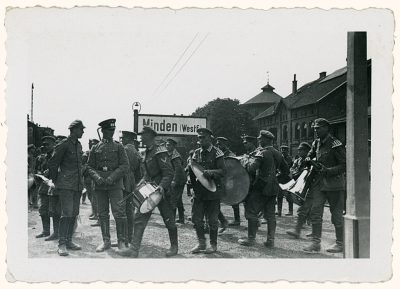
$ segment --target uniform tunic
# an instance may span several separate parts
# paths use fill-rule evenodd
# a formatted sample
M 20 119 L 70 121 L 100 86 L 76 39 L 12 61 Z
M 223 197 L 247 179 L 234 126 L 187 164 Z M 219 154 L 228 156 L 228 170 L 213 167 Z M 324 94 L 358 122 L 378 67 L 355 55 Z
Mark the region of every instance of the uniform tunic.
M 332 223 L 337 227 L 343 227 L 343 220 L 342 216 L 344 207 L 344 197 L 345 183 L 344 174 L 346 167 L 346 156 L 345 149 L 342 143 L 332 135 L 328 134 L 324 139 L 317 139 L 313 142 L 312 147 L 308 155 L 311 159 L 315 158 L 317 162 L 326 167 L 326 173 L 321 173 L 317 174 L 311 186 L 310 191 L 313 196 L 313 202 L 311 212 L 311 223 L 322 226 L 322 219 L 325 201 L 328 201 L 332 217 Z
M 78 140 L 68 137 L 58 143 L 55 147 L 54 153 L 48 163 L 50 179 L 54 181 L 56 192 L 60 195 L 61 211 L 62 217 L 76 217 L 79 213 L 79 208 L 80 198 L 83 187 L 82 162 L 82 157 L 83 153 L 81 144 Z
M 180 206 L 178 207 L 183 207 L 182 201 L 182 197 L 184 186 L 186 181 L 186 177 L 183 165 L 182 157 L 176 149 L 175 149 L 170 153 L 168 153 L 169 157 L 170 157 L 172 166 L 174 171 L 174 176 L 171 185 L 172 204 L 174 208 Z
M 88 162 L 88 172 L 91 177 L 95 181 L 101 177 L 105 180 L 109 177 L 112 181 L 112 184 L 104 184 L 100 185 L 95 182 L 95 193 L 97 197 L 98 207 L 98 213 L 100 218 L 109 219 L 109 206 L 111 203 L 111 207 L 114 218 L 126 218 L 125 206 L 118 203 L 123 199 L 123 177 L 128 170 L 129 165 L 127 156 L 123 145 L 112 140 L 108 140 L 104 139 L 97 144 L 93 146 L 90 152 Z

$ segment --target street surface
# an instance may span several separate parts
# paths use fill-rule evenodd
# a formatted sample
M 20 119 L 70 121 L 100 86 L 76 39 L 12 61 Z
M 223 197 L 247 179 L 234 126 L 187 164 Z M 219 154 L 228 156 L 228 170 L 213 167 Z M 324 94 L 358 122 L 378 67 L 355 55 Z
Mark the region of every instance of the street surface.
M 329 208 L 325 208 L 321 252 L 317 254 L 305 254 L 301 249 L 309 243 L 305 235 L 311 232 L 311 227 L 306 224 L 302 234 L 302 238 L 297 240 L 287 236 L 286 231 L 294 227 L 296 216 L 284 216 L 287 211 L 287 204 L 284 200 L 283 217 L 277 217 L 277 226 L 275 240 L 275 248 L 268 249 L 262 245 L 266 239 L 267 231 L 266 224 L 262 224 L 257 234 L 257 244 L 252 247 L 243 247 L 236 242 L 239 238 L 247 235 L 247 222 L 244 217 L 244 209 L 241 204 L 241 227 L 230 227 L 218 237 L 218 252 L 214 254 L 191 254 L 189 250 L 197 244 L 196 235 L 191 222 L 186 220 L 186 224 L 178 224 L 179 252 L 174 258 L 342 258 L 342 254 L 334 254 L 326 252 L 327 248 L 334 244 L 335 238 L 334 228 L 330 221 L 330 215 Z M 116 254 L 117 247 L 102 253 L 95 253 L 96 248 L 102 241 L 100 227 L 91 227 L 92 220 L 87 219 L 91 212 L 90 203 L 88 199 L 86 204 L 82 204 L 80 208 L 80 217 L 73 241 L 83 246 L 81 251 L 70 251 L 69 258 L 124 258 Z M 167 230 L 157 209 L 155 209 L 146 229 L 139 256 L 141 258 L 165 258 L 164 253 L 169 246 L 169 239 Z M 41 233 L 42 227 L 39 214 L 37 209 L 29 209 L 28 216 L 28 242 L 29 258 L 65 258 L 57 255 L 57 241 L 44 241 L 44 238 L 38 239 L 34 236 Z M 185 192 L 183 197 L 186 218 L 190 216 L 191 208 L 190 199 Z M 233 211 L 230 206 L 222 205 L 222 210 L 229 221 L 233 220 Z M 116 243 L 115 223 L 111 215 L 111 242 Z M 298 207 L 294 205 L 295 213 Z M 208 246 L 209 240 L 206 234 Z

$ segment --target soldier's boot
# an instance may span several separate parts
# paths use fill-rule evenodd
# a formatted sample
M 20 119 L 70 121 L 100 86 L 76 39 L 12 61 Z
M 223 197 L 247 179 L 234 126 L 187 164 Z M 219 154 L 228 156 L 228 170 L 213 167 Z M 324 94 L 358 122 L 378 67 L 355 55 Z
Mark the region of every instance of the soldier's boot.
M 47 239 L 46 237 L 45 241 L 49 241 L 56 240 L 59 238 L 59 228 L 60 216 L 54 216 L 52 217 L 53 221 L 53 234 L 51 234 Z
M 127 221 L 127 228 L 126 233 L 127 231 L 126 240 L 126 245 L 128 248 L 130 243 L 131 245 L 133 233 L 133 229 L 134 223 L 133 225 L 133 220 L 132 218 L 128 218 Z
M 195 226 L 196 233 L 198 240 L 198 245 L 191 249 L 191 253 L 194 254 L 196 254 L 204 252 L 206 249 L 206 240 L 205 238 L 204 227 L 200 225 L 199 227 Z
M 220 227 L 221 227 L 218 232 L 221 233 L 222 233 L 227 229 L 228 223 L 227 219 L 225 217 L 221 211 L 220 211 L 218 215 L 218 218 L 220 222 Z M 211 231 L 210 229 L 210 233 L 211 235 Z
M 139 251 L 145 228 L 145 225 L 141 224 L 136 224 L 134 227 L 133 233 L 131 246 L 125 249 L 117 251 L 118 254 L 125 257 L 137 258 L 139 254 Z
M 184 212 L 184 207 L 182 206 L 183 207 L 179 207 L 177 208 L 178 212 L 178 220 L 175 222 L 183 224 L 185 223 Z
M 327 249 L 327 252 L 334 253 L 338 253 L 343 252 L 343 227 L 339 227 L 335 226 L 336 239 L 336 243 L 330 248 Z
M 76 220 L 76 217 L 73 217 L 69 218 L 68 230 L 67 241 L 67 245 L 66 243 L 67 249 L 72 250 L 81 250 L 81 246 L 77 244 L 72 241 L 72 236 L 74 232 L 74 228 Z
M 217 252 L 217 244 L 218 230 L 216 229 L 211 229 L 210 227 L 210 247 L 209 247 L 205 250 L 205 254 L 211 254 Z
M 178 254 L 178 236 L 177 229 L 176 227 L 172 229 L 168 229 L 169 236 L 170 240 L 170 247 L 167 251 L 165 255 L 168 257 L 174 256 Z
M 239 206 L 233 206 L 234 217 L 234 221 L 233 221 L 229 223 L 228 222 L 228 226 L 240 226 L 240 211 Z
M 277 212 L 274 214 L 280 217 L 281 216 L 282 216 L 283 199 L 282 197 L 281 197 L 277 197 Z
M 125 218 L 115 218 L 117 235 L 118 245 L 118 250 L 125 250 L 129 248 L 126 245 L 127 227 L 127 219 Z
M 287 234 L 297 239 L 300 238 L 302 228 L 304 223 L 304 219 L 302 217 L 298 216 L 295 228 L 292 230 L 286 231 Z
M 273 248 L 274 247 L 274 243 L 276 227 L 276 220 L 268 220 L 267 238 L 267 241 L 263 243 L 265 247 L 269 248 Z
M 289 208 L 289 212 L 285 215 L 288 216 L 292 216 L 293 214 L 293 202 L 289 201 L 288 202 Z
M 320 246 L 321 238 L 322 224 L 313 224 L 312 227 L 312 235 L 311 244 L 303 249 L 304 252 L 309 253 L 318 253 L 321 249 L 321 244 Z
M 62 217 L 60 218 L 59 227 L 59 237 L 58 252 L 59 256 L 68 256 L 69 254 L 66 246 L 67 242 L 68 226 L 68 218 L 64 217 Z
M 50 235 L 50 218 L 47 214 L 46 216 L 41 216 L 42 225 L 43 229 L 41 234 L 37 235 L 36 234 L 36 238 L 41 238 L 46 237 Z
M 109 219 L 107 218 L 99 218 L 101 231 L 103 240 L 103 243 L 99 245 L 96 249 L 96 252 L 103 252 L 111 248 L 110 233 L 109 229 L 110 227 Z
M 256 235 L 258 227 L 258 220 L 250 220 L 249 218 L 248 223 L 248 236 L 243 238 L 240 238 L 238 241 L 239 244 L 245 246 L 253 246 L 255 243 Z

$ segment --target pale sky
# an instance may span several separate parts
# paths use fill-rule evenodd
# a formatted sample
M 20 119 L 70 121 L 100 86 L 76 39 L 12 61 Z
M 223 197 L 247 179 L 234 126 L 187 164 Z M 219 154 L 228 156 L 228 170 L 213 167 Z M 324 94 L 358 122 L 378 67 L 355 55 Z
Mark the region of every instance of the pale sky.
M 274 9 L 269 11 L 216 9 L 209 10 L 195 9 L 174 10 L 166 9 L 145 9 L 105 8 L 44 9 L 36 7 L 27 9 L 15 9 L 8 12 L 6 17 L 7 41 L 7 97 L 17 101 L 20 109 L 16 118 L 26 122 L 26 114 L 30 112 L 30 86 L 34 81 L 34 122 L 54 128 L 56 134 L 68 134 L 67 126 L 75 119 L 81 119 L 87 127 L 82 142 L 86 148 L 88 139 L 96 137 L 97 123 L 107 118 L 117 118 L 117 130 L 133 130 L 131 104 L 138 100 L 142 106 L 141 113 L 162 114 L 190 114 L 198 107 L 215 98 L 235 98 L 243 102 L 258 94 L 267 82 L 267 70 L 271 86 L 276 87 L 275 92 L 284 97 L 291 92 L 293 74 L 297 73 L 298 87 L 317 78 L 321 71 L 331 72 L 346 65 L 347 31 L 368 31 L 368 57 L 374 60 L 389 52 L 387 42 L 381 41 L 384 28 L 392 24 L 387 12 L 370 9 L 365 11 L 339 10 Z M 155 91 L 187 47 L 193 42 L 159 91 Z M 180 68 L 178 75 L 172 79 Z

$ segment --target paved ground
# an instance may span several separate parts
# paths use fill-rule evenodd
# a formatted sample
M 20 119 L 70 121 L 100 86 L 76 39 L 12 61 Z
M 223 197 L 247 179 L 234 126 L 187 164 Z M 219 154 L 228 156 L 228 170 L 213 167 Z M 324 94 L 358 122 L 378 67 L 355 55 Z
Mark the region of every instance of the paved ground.
M 196 255 L 190 254 L 190 250 L 196 243 L 196 236 L 191 222 L 187 221 L 185 225 L 178 225 L 179 245 L 179 254 L 173 258 L 341 258 L 343 254 L 332 254 L 326 252 L 326 248 L 334 244 L 334 228 L 330 221 L 330 214 L 328 209 L 325 210 L 324 219 L 322 249 L 320 254 L 307 254 L 300 250 L 309 243 L 305 236 L 311 230 L 308 225 L 303 232 L 304 237 L 298 240 L 290 238 L 285 232 L 294 226 L 295 216 L 283 216 L 277 218 L 277 227 L 275 243 L 275 248 L 269 250 L 263 246 L 262 242 L 266 240 L 266 225 L 260 226 L 257 236 L 257 244 L 253 247 L 243 247 L 237 243 L 237 239 L 247 234 L 247 223 L 243 217 L 244 211 L 243 206 L 241 206 L 242 223 L 240 227 L 229 228 L 218 237 L 218 253 L 207 255 L 202 254 Z M 96 253 L 95 248 L 101 241 L 100 227 L 91 227 L 88 217 L 90 213 L 90 203 L 80 206 L 80 218 L 74 240 L 82 246 L 82 251 L 71 252 L 69 257 L 76 258 L 122 258 L 115 253 L 115 248 L 102 253 Z M 169 246 L 168 232 L 165 227 L 157 209 L 155 209 L 145 232 L 139 257 L 144 258 L 164 258 L 164 252 Z M 35 235 L 39 234 L 42 228 L 38 211 L 30 209 L 28 215 L 29 257 L 62 258 L 57 255 L 57 241 L 46 241 L 42 239 L 36 239 Z M 233 212 L 230 206 L 222 205 L 222 209 L 228 220 L 233 220 Z M 184 195 L 185 213 L 187 217 L 190 213 L 190 199 Z M 111 220 L 111 236 L 114 243 L 116 237 L 114 220 Z M 284 203 L 284 214 L 288 204 Z

